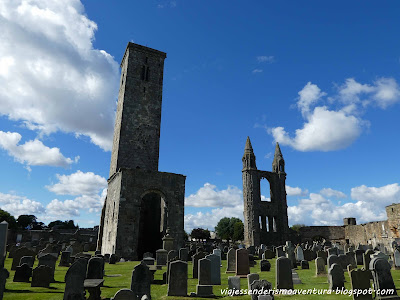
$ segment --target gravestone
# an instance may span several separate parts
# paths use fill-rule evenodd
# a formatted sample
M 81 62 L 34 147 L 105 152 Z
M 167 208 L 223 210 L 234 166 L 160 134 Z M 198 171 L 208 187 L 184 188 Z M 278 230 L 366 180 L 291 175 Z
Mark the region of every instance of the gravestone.
M 141 299 L 145 294 L 150 300 L 151 298 L 151 282 L 153 277 L 150 271 L 148 266 L 142 261 L 139 265 L 136 266 L 132 272 L 131 283 L 131 290 L 133 291 L 134 295 L 134 299 Z
M 214 249 L 212 254 L 217 255 L 219 258 L 220 262 L 220 266 L 222 266 L 221 263 L 221 250 L 219 249 Z
M 339 264 L 335 263 L 333 263 L 329 269 L 328 272 L 328 277 L 329 289 L 331 290 L 342 289 L 344 286 L 344 276 L 343 269 Z
M 372 249 L 368 249 L 363 255 L 363 262 L 364 268 L 365 270 L 369 270 L 369 266 L 371 259 L 371 255 L 375 253 L 374 252 Z
M 213 254 L 210 255 L 204 256 L 211 261 L 211 279 L 212 285 L 220 285 L 221 283 L 221 277 L 220 270 L 219 257 Z
M 30 282 L 30 278 L 32 275 L 32 267 L 25 263 L 23 263 L 23 264 L 17 267 L 14 275 L 13 282 Z
M 188 275 L 187 277 L 188 271 L 188 266 L 187 262 L 179 261 L 180 260 L 171 262 L 169 271 L 168 290 L 168 296 L 187 296 L 187 291 L 188 283 L 187 285 Z
M 363 265 L 363 255 L 365 252 L 364 250 L 360 249 L 356 250 L 355 251 L 355 260 L 357 265 Z
M 167 251 L 163 249 L 160 249 L 156 251 L 156 261 L 157 265 L 164 266 L 168 265 L 167 264 L 168 253 Z
M 67 251 L 63 251 L 61 254 L 60 263 L 59 261 L 59 266 L 69 267 L 70 263 L 70 260 L 71 252 Z
M 240 277 L 236 276 L 229 276 L 228 279 L 228 289 L 233 290 L 240 290 Z
M 318 251 L 317 253 L 317 257 L 320 257 L 324 259 L 325 264 L 327 264 L 327 257 L 328 257 L 326 252 L 321 250 L 322 251 Z
M 85 300 L 84 294 L 85 294 L 84 286 L 84 282 L 86 275 L 86 263 L 82 260 L 79 259 L 73 263 L 69 268 L 65 276 L 65 283 L 64 300 Z
M 179 255 L 177 250 L 170 250 L 168 253 L 167 261 L 169 261 L 175 258 L 179 259 Z
M 255 280 L 259 280 L 259 274 L 255 273 L 252 273 L 247 275 L 248 290 L 252 289 L 251 288 L 251 285 Z
M 199 259 L 205 258 L 205 253 L 203 252 L 198 252 L 192 256 L 192 270 L 193 278 L 198 278 L 198 263 Z
M 268 249 L 266 250 L 265 250 L 263 254 L 262 259 L 271 259 L 275 258 L 275 256 L 274 252 Z
M 94 257 L 90 258 L 88 263 L 86 279 L 103 279 L 104 273 L 104 259 L 100 257 Z
M 293 289 L 292 270 L 291 265 L 291 261 L 287 258 L 283 257 L 279 257 L 276 261 L 276 289 Z
M 301 263 L 301 269 L 309 269 L 309 265 L 308 261 L 304 260 L 302 260 Z
M 366 290 L 368 291 L 371 287 L 371 282 L 370 284 L 371 276 L 371 271 L 369 270 L 354 269 L 349 272 L 352 290 L 361 290 L 361 294 L 357 293 L 358 294 L 353 294 L 353 299 L 356 300 L 372 300 L 372 294 L 367 293 L 369 292 L 363 292 Z
M 23 264 L 27 264 L 29 267 L 33 268 L 34 263 L 35 259 L 33 256 L 23 256 L 20 261 L 20 267 Z
M 396 249 L 393 254 L 394 261 L 394 265 L 395 269 L 400 269 L 400 253 L 398 249 Z
M 151 265 L 155 265 L 155 259 L 150 257 L 145 257 L 147 258 L 143 258 L 143 260 L 142 260 L 145 264 L 149 266 Z
M 250 273 L 249 258 L 248 250 L 246 249 L 237 249 L 236 252 L 236 276 L 243 277 L 248 277 L 246 276 Z
M 374 289 L 382 291 L 385 290 L 389 290 L 393 292 L 390 296 L 386 295 L 382 295 L 376 294 L 375 299 L 379 300 L 384 299 L 399 299 L 393 279 L 391 273 L 390 269 L 391 269 L 390 265 L 385 258 L 375 257 L 370 262 L 369 269 L 371 270 L 374 284 Z
M 119 260 L 119 256 L 115 254 L 111 254 L 109 258 L 109 264 L 116 264 Z M 105 262 L 105 257 L 104 260 Z
M 3 299 L 3 293 L 4 295 L 6 281 L 9 276 L 9 274 L 8 270 L 4 268 L 0 268 L 0 299 Z
M 260 270 L 263 271 L 270 271 L 271 267 L 271 263 L 267 260 L 261 260 L 260 263 Z
M 347 258 L 347 265 L 350 264 L 354 267 L 357 268 L 357 265 L 355 253 L 353 250 L 349 250 L 346 254 Z
M 2 221 L 0 224 L 0 265 L 2 268 L 3 264 L 3 263 L 6 257 L 7 247 L 7 240 L 8 228 L 8 224 L 6 221 Z
M 299 246 L 295 249 L 296 260 L 299 262 L 300 262 L 305 259 L 304 257 L 304 253 L 302 248 L 303 247 Z
M 41 265 L 48 266 L 51 268 L 51 275 L 50 273 L 51 278 L 51 282 L 55 282 L 54 276 L 55 268 L 56 263 L 57 259 L 56 257 L 49 253 L 47 253 L 38 258 L 39 261 L 38 266 L 43 266 Z
M 134 299 L 135 295 L 132 290 L 128 289 L 122 289 L 118 291 L 117 292 L 111 300 L 130 300 Z
M 279 257 L 285 257 L 285 252 L 283 250 L 283 246 L 280 246 L 275 248 L 276 254 L 277 259 Z
M 227 268 L 226 273 L 235 273 L 236 271 L 236 250 L 232 248 L 228 250 L 227 257 Z
M 153 258 L 153 254 L 150 252 L 145 252 L 143 255 L 143 259 L 149 257 Z M 129 290 L 128 288 L 127 290 Z
M 343 269 L 343 270 L 347 270 L 347 265 L 348 265 L 352 263 L 349 261 L 349 256 L 344 254 L 339 254 L 337 262 Z
M 325 263 L 324 259 L 321 257 L 317 257 L 315 260 L 316 276 L 321 276 L 326 274 L 326 270 Z
M 328 251 L 328 258 L 330 255 L 334 255 L 338 256 L 339 255 L 338 250 L 338 248 L 334 247 L 333 248 L 329 248 Z
M 199 285 L 211 285 L 211 261 L 208 259 L 204 258 L 199 260 L 199 272 L 198 270 Z
M 32 250 L 29 249 L 25 247 L 22 247 L 15 250 L 12 263 L 11 270 L 16 270 L 16 267 L 19 266 L 20 261 L 23 256 L 31 256 L 35 257 L 36 255 L 36 253 Z
M 54 270 L 49 266 L 45 265 L 41 265 L 34 269 L 33 268 L 31 286 L 34 287 L 42 287 L 49 288 L 50 283 L 55 281 L 54 280 Z
M 339 264 L 339 257 L 336 255 L 329 255 L 328 260 L 327 258 L 327 263 L 329 269 L 334 263 Z
M 272 284 L 266 280 L 257 280 L 253 281 L 250 287 L 250 288 L 253 292 L 251 295 L 251 300 L 258 300 L 259 296 L 258 293 L 254 293 L 254 291 L 268 291 L 272 290 Z M 263 294 L 266 296 L 270 296 L 270 297 L 266 299 L 274 299 L 273 295 Z
M 188 260 L 188 249 L 186 248 L 181 248 L 179 251 L 179 258 L 182 262 L 183 261 L 187 262 Z

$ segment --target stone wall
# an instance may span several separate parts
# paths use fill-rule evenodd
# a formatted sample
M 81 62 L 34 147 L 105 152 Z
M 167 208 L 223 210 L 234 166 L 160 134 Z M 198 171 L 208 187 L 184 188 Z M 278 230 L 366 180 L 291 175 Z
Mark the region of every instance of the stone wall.
M 312 241 L 317 238 L 321 237 L 327 240 L 343 243 L 345 242 L 345 226 L 307 226 L 299 229 L 300 234 L 302 242 L 311 241 Z

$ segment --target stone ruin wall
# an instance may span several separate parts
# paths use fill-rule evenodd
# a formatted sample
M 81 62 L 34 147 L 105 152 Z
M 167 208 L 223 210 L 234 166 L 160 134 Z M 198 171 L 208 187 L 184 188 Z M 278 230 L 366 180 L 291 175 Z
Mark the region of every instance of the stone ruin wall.
M 302 242 L 311 241 L 312 241 L 317 237 L 322 237 L 327 240 L 340 243 L 342 244 L 345 243 L 345 230 L 344 226 L 306 226 L 308 227 L 304 227 L 300 228 L 300 234 Z

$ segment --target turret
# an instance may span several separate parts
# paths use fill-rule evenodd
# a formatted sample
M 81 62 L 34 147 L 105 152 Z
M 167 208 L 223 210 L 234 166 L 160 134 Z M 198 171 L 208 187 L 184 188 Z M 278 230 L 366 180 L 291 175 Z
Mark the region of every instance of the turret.
M 243 165 L 243 170 L 247 170 L 252 169 L 256 170 L 257 169 L 256 164 L 256 160 L 251 143 L 249 137 L 247 137 L 244 154 L 242 159 Z
M 274 157 L 272 165 L 272 171 L 276 173 L 285 173 L 285 162 L 279 146 L 279 144 L 277 141 L 276 145 Z

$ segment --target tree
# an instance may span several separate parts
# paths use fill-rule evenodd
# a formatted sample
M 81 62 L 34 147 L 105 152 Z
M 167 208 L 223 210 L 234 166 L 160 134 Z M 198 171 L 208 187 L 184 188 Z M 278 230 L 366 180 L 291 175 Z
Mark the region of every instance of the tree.
M 234 235 L 234 230 L 235 224 L 239 222 L 243 224 L 241 220 L 237 218 L 233 217 L 231 218 L 225 217 L 220 220 L 215 228 L 215 230 L 217 234 L 221 239 L 230 240 L 235 240 Z M 239 225 L 237 225 L 239 231 Z M 236 233 L 239 234 L 239 233 L 240 232 Z
M 242 221 L 240 220 L 234 224 L 234 231 L 232 239 L 234 241 L 243 240 L 244 238 L 244 225 Z
M 53 221 L 48 224 L 48 227 L 51 228 L 55 226 L 59 227 L 57 228 L 60 229 L 75 229 L 80 228 L 76 225 L 75 225 L 73 220 L 65 220 L 67 221 L 55 220 L 57 221 Z
M 6 221 L 8 224 L 8 228 L 13 229 L 17 228 L 17 223 L 14 217 L 9 213 L 8 212 L 1 209 L 0 210 L 0 222 Z
M 192 239 L 193 238 L 198 240 L 202 240 L 206 239 L 206 240 L 210 239 L 210 231 L 207 229 L 200 228 L 196 228 L 194 229 L 193 229 L 190 235 Z
M 290 227 L 290 228 L 298 233 L 300 229 L 300 228 L 305 227 L 307 226 L 304 224 L 295 224 Z
M 24 229 L 30 229 L 34 227 L 37 223 L 37 219 L 36 216 L 32 215 L 20 215 L 17 219 L 17 224 L 19 228 Z

